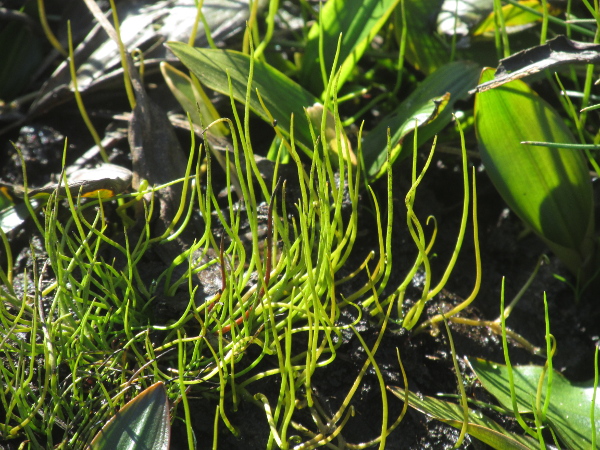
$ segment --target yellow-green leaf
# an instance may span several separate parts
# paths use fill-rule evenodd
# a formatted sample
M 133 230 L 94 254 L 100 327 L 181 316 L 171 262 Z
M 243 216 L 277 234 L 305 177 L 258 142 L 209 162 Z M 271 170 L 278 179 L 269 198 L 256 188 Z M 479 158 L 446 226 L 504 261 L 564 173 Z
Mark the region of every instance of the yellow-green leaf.
M 167 85 L 177 100 L 185 111 L 190 114 L 192 121 L 195 125 L 205 127 L 220 117 L 214 106 L 204 91 L 198 88 L 190 77 L 185 74 L 166 62 L 161 62 L 160 68 Z M 210 130 L 215 134 L 221 136 L 229 134 L 227 128 L 223 123 L 219 122 Z
M 593 227 L 593 203 L 591 182 L 585 160 L 580 150 L 529 146 L 520 143 L 524 141 L 538 141 L 569 144 L 576 143 L 574 138 L 557 112 L 543 100 L 520 79 L 491 90 L 477 94 L 475 105 L 475 123 L 482 160 L 493 183 L 511 209 L 540 236 L 546 241 L 572 271 L 577 271 L 592 249 L 591 238 Z M 493 69 L 486 69 L 482 72 L 480 83 L 491 80 L 494 75 Z
M 535 25 L 543 19 L 539 16 L 514 4 L 507 4 L 502 7 L 502 12 L 506 29 L 508 33 L 513 33 L 521 31 Z M 495 12 L 491 12 L 479 25 L 473 33 L 474 36 L 482 35 L 487 36 L 494 36 L 497 25 L 496 24 L 498 19 L 495 16 Z M 523 0 L 518 3 L 539 12 L 543 14 L 543 7 L 539 0 Z M 551 13 L 557 14 L 558 10 L 555 8 L 549 8 Z

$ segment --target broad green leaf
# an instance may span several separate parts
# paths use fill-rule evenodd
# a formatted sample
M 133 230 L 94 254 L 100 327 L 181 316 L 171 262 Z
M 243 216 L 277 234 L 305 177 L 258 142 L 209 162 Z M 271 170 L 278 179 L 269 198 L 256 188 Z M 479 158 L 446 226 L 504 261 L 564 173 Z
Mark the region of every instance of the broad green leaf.
M 108 422 L 95 437 L 90 446 L 90 450 L 123 450 L 128 449 L 169 450 L 170 430 L 169 405 L 163 382 L 158 382 L 145 390 L 127 404 L 114 416 Z
M 304 108 L 311 106 L 319 100 L 314 96 L 284 75 L 267 64 L 260 62 L 254 62 L 252 89 L 249 106 L 251 110 L 266 121 L 271 123 L 271 119 L 260 103 L 255 90 L 258 90 L 269 112 L 284 135 L 289 136 L 291 123 L 291 115 L 294 114 L 294 134 L 296 143 L 301 145 L 310 155 L 313 147 L 312 139 L 305 115 Z M 195 48 L 179 42 L 171 42 L 167 45 L 175 54 L 192 72 L 207 87 L 226 95 L 230 95 L 227 74 L 231 77 L 233 97 L 238 101 L 245 102 L 250 65 L 250 57 L 241 53 L 228 50 L 218 50 Z
M 495 449 L 502 449 L 527 450 L 539 448 L 539 443 L 527 437 L 514 434 L 507 431 L 493 420 L 485 416 L 481 412 L 469 409 L 469 422 L 467 427 L 467 431 L 471 436 L 480 440 Z M 463 425 L 463 412 L 462 407 L 456 404 L 430 397 L 420 397 L 409 391 L 408 393 L 409 405 L 415 409 L 437 420 L 448 424 L 456 428 L 461 429 Z M 388 386 L 388 389 L 404 402 L 406 391 L 398 387 Z
M 550 394 L 550 402 L 547 414 L 547 422 L 557 434 L 564 444 L 571 449 L 591 449 L 591 437 L 594 430 L 600 430 L 600 403 L 596 399 L 595 410 L 595 421 L 593 427 L 590 418 L 593 390 L 593 382 L 581 383 L 571 383 L 559 372 L 553 371 L 552 384 Z M 510 395 L 508 372 L 506 366 L 474 358 L 470 363 L 484 388 L 494 396 L 506 410 L 512 411 L 512 403 Z M 514 385 L 518 408 L 521 413 L 527 413 L 532 412 L 532 402 L 536 395 L 538 383 L 542 373 L 542 366 L 513 366 Z M 546 396 L 546 388 L 543 394 L 542 403 Z M 547 373 L 544 385 L 547 385 Z
M 439 11 L 443 0 L 405 0 L 403 7 L 407 29 L 405 57 L 408 62 L 418 70 L 426 74 L 430 74 L 450 61 L 450 51 L 448 45 L 433 30 L 431 22 L 431 15 L 433 11 Z M 402 11 L 399 7 L 394 15 L 396 36 L 398 41 L 400 41 L 403 28 L 402 23 Z
M 319 46 L 322 45 L 327 80 L 330 74 L 335 57 L 339 37 L 342 33 L 342 39 L 338 61 L 341 67 L 338 83 L 339 90 L 356 66 L 372 40 L 380 30 L 387 20 L 400 0 L 366 0 L 358 1 L 336 0 L 329 0 L 324 5 L 321 11 L 321 25 L 317 22 L 313 25 L 308 35 L 308 39 L 302 62 L 300 77 L 302 81 L 302 85 L 307 87 L 310 91 L 323 97 L 324 87 L 319 55 Z M 320 26 L 324 32 L 320 43 Z
M 580 150 L 526 146 L 521 141 L 536 141 L 571 144 L 576 141 L 557 112 L 522 81 L 517 80 L 488 91 L 477 93 L 475 104 L 475 124 L 482 160 L 488 174 L 496 188 L 509 206 L 520 218 L 545 240 L 569 268 L 576 273 L 592 249 L 591 238 L 593 227 L 593 203 L 591 182 L 585 160 Z M 494 69 L 484 69 L 479 84 L 493 79 Z
M 477 61 L 481 66 L 497 64 L 497 54 L 493 42 L 485 40 L 468 40 L 468 42 L 460 42 L 461 36 L 457 35 L 454 44 L 452 37 L 440 34 L 444 29 L 444 21 L 446 30 L 452 35 L 455 29 L 455 6 L 438 17 L 438 22 L 441 27 L 442 31 L 435 28 L 434 17 L 440 10 L 443 0 L 403 0 L 404 20 L 402 14 L 402 8 L 398 7 L 395 14 L 395 29 L 397 41 L 401 42 L 403 31 L 403 22 L 406 22 L 406 43 L 405 58 L 416 69 L 428 75 L 452 61 L 461 60 Z M 460 1 L 458 6 L 468 8 L 467 2 Z M 466 22 L 472 23 L 481 20 L 477 17 Z M 487 2 L 491 10 L 491 2 Z
M 418 87 L 396 110 L 382 120 L 364 139 L 362 145 L 366 172 L 372 180 L 385 173 L 387 153 L 387 129 L 390 129 L 392 150 L 391 164 L 398 158 L 402 159 L 410 154 L 413 147 L 411 141 L 410 145 L 402 146 L 402 141 L 406 135 L 417 127 L 430 124 L 418 132 L 418 140 L 421 144 L 443 129 L 451 120 L 452 108 L 456 101 L 468 95 L 468 90 L 476 85 L 480 68 L 476 64 L 468 62 L 454 62 L 446 65 L 425 79 Z
M 189 113 L 193 123 L 198 126 L 205 127 L 220 117 L 206 94 L 195 86 L 191 78 L 168 63 L 162 62 L 160 65 L 161 72 L 167 85 L 185 112 Z M 215 134 L 222 136 L 228 133 L 227 127 L 222 123 L 218 123 L 210 130 Z

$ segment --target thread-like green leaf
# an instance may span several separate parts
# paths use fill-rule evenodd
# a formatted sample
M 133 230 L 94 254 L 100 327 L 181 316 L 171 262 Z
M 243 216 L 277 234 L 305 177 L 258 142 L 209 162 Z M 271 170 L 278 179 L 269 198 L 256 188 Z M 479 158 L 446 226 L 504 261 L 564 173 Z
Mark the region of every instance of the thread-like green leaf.
M 520 79 L 497 88 L 477 94 L 475 105 L 475 123 L 481 157 L 490 178 L 510 208 L 557 252 L 563 261 L 571 270 L 576 271 L 591 249 L 590 241 L 593 228 L 593 203 L 591 183 L 583 154 L 578 150 L 521 145 L 521 141 L 539 141 L 574 144 L 574 138 L 557 112 L 543 100 Z M 482 72 L 480 83 L 491 80 L 494 75 L 493 69 L 486 69 Z M 574 254 L 565 256 L 560 254 L 561 247 Z

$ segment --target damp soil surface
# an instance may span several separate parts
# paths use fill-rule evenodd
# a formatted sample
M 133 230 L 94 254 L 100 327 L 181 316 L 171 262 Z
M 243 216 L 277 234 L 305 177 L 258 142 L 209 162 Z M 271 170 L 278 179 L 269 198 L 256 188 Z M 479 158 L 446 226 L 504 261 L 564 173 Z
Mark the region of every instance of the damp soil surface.
M 594 344 L 600 332 L 600 322 L 593 295 L 584 296 L 577 305 L 572 289 L 555 275 L 573 280 L 551 254 L 550 261 L 542 266 L 536 278 L 507 321 L 508 327 L 536 346 L 544 348 L 545 327 L 543 297 L 545 292 L 548 303 L 551 332 L 556 338 L 558 349 L 553 361 L 555 368 L 574 382 L 593 379 Z M 481 255 L 483 271 L 481 289 L 475 301 L 459 316 L 477 320 L 495 320 L 499 315 L 502 280 L 505 279 L 505 293 L 507 301 L 513 298 L 529 278 L 540 256 L 548 251 L 534 235 L 521 236 L 523 225 L 514 215 L 506 213 L 504 204 L 482 172 L 477 177 Z M 445 326 L 415 334 L 389 323 L 375 357 L 386 385 L 405 387 L 398 361 L 399 353 L 408 379 L 408 389 L 421 395 L 458 394 L 457 380 Z M 454 247 L 462 207 L 461 174 L 456 168 L 458 161 L 442 163 L 428 173 L 418 195 L 417 212 L 420 217 L 435 215 L 441 231 L 435 249 L 440 263 L 448 260 Z M 335 361 L 317 371 L 312 379 L 315 397 L 329 416 L 335 415 L 367 359 L 364 347 L 354 333 L 348 330 L 344 335 Z M 387 438 L 386 449 L 451 449 L 458 439 L 459 431 L 410 408 L 401 423 Z M 360 444 L 381 435 L 382 391 L 375 370 L 370 366 L 351 402 L 355 412 L 340 434 L 347 443 Z M 504 363 L 501 337 L 486 328 L 449 323 L 463 380 L 474 380 L 474 374 L 465 362 L 466 357 Z M 444 292 L 429 304 L 424 317 L 432 317 L 457 305 L 469 295 L 475 283 L 475 266 L 472 240 L 466 239 L 457 265 Z M 218 440 L 225 448 L 263 449 L 267 443 L 266 420 L 252 405 L 248 404 L 227 414 L 240 433 L 239 439 L 225 430 Z M 397 286 L 403 279 L 414 254 L 402 209 L 407 186 L 395 185 L 394 268 L 390 286 Z M 217 402 L 209 406 L 203 401 L 197 403 L 195 422 L 203 438 L 212 441 L 212 414 Z M 372 348 L 380 333 L 381 323 L 366 319 L 364 314 L 355 327 L 367 346 Z M 519 365 L 529 364 L 544 365 L 544 359 L 509 341 L 511 363 Z M 377 248 L 377 240 L 366 235 L 357 240 L 349 267 L 358 267 L 368 252 Z M 271 381 L 254 383 L 252 390 L 275 402 L 280 388 Z M 495 403 L 489 394 L 475 381 L 467 385 L 467 396 L 484 402 Z M 387 392 L 389 409 L 388 424 L 392 424 L 401 413 L 403 402 Z M 422 293 L 422 285 L 417 276 L 407 295 L 404 307 L 410 306 Z M 511 418 L 486 412 L 508 430 L 519 433 L 521 429 Z M 354 323 L 359 315 L 355 309 L 348 307 L 342 311 L 340 323 Z M 362 229 L 372 230 L 375 224 L 369 212 L 363 210 L 360 220 Z M 460 448 L 481 449 L 488 446 L 468 437 Z M 396 169 L 395 180 L 409 179 L 408 166 Z M 313 431 L 316 425 L 307 412 L 300 422 Z M 385 183 L 379 183 L 374 190 L 385 193 Z
M 545 263 L 507 321 L 508 327 L 537 347 L 545 347 L 544 292 L 547 299 L 551 332 L 558 344 L 553 366 L 573 382 L 589 380 L 594 376 L 593 360 L 594 346 L 600 335 L 600 321 L 597 294 L 588 291 L 577 301 L 571 285 L 575 281 L 553 256 L 549 254 L 549 262 Z M 503 279 L 506 302 L 510 301 L 527 281 L 541 256 L 549 251 L 534 235 L 525 233 L 519 219 L 509 212 L 475 158 L 468 163 L 476 168 L 479 238 L 481 257 L 481 284 L 476 300 L 459 315 L 476 320 L 493 320 L 498 317 Z M 66 166 L 72 165 L 93 145 L 74 103 L 69 101 L 47 113 L 3 129 L 0 150 L 0 180 L 12 184 L 23 184 L 22 166 L 11 142 L 21 148 L 30 186 L 41 186 L 59 179 L 65 140 L 68 136 Z M 447 333 L 443 325 L 415 334 L 390 321 L 374 357 L 386 385 L 405 387 L 420 395 L 458 394 L 457 379 Z M 456 156 L 438 152 L 418 191 L 414 209 L 423 224 L 429 215 L 436 218 L 438 231 L 432 262 L 434 281 L 440 279 L 454 249 L 462 214 L 463 182 L 460 159 Z M 335 415 L 368 358 L 365 347 L 353 331 L 345 329 L 334 362 L 317 370 L 312 378 L 313 396 L 327 416 Z M 387 396 L 389 426 L 402 414 L 403 403 L 389 392 L 383 391 L 374 369 L 371 365 L 351 401 L 353 415 L 332 443 L 343 449 L 343 442 L 359 445 L 381 435 L 382 419 L 382 396 Z M 410 162 L 404 161 L 394 167 L 391 275 L 385 295 L 390 294 L 403 281 L 415 258 L 415 246 L 407 230 L 404 199 L 410 186 Z M 463 380 L 468 380 L 467 396 L 486 402 L 494 401 L 475 380 L 465 358 L 479 358 L 500 363 L 504 361 L 501 339 L 488 328 L 449 323 Z M 409 407 L 401 423 L 387 438 L 386 449 L 448 449 L 454 447 L 459 435 L 458 431 Z M 131 157 L 126 135 L 127 121 L 113 117 L 127 110 L 125 92 L 119 91 L 108 96 L 103 92 L 85 99 L 97 129 L 115 135 L 107 149 L 110 162 L 131 168 Z M 250 401 L 241 401 L 237 410 L 229 409 L 224 412 L 239 435 L 233 435 L 221 422 L 218 433 L 219 449 L 265 449 L 268 443 L 269 431 L 265 413 Z M 428 304 L 421 321 L 451 309 L 470 295 L 476 283 L 475 252 L 471 220 L 457 263 L 443 291 Z M 8 234 L 15 259 L 15 292 L 31 289 L 32 279 L 25 280 L 21 274 L 41 269 L 47 260 L 42 239 L 31 220 Z M 362 264 L 369 252 L 378 250 L 376 223 L 367 192 L 363 190 L 359 218 L 359 234 L 342 276 L 349 274 Z M 214 440 L 214 415 L 219 402 L 217 395 L 192 391 L 190 404 L 193 423 L 199 448 L 208 447 Z M 341 311 L 340 324 L 353 324 L 367 347 L 372 348 L 381 333 L 381 322 L 349 305 Z M 166 111 L 177 107 L 161 78 L 147 74 L 147 86 L 159 86 L 150 93 Z M 273 376 L 249 385 L 250 394 L 263 394 L 273 406 L 277 401 L 280 386 Z M 512 364 L 543 364 L 545 360 L 513 342 L 508 342 Z M 420 298 L 424 284 L 424 275 L 418 272 L 404 298 L 404 311 Z M 186 433 L 181 420 L 175 420 L 172 433 L 172 449 L 187 449 Z M 165 269 L 164 261 L 150 252 L 144 261 L 149 279 Z M 270 142 L 270 125 L 252 123 L 253 137 L 262 137 L 263 142 L 253 142 L 256 149 Z M 294 416 L 294 421 L 315 433 L 318 427 L 305 407 Z M 371 187 L 383 207 L 387 194 L 387 180 L 381 179 Z M 507 417 L 494 414 L 493 419 L 510 431 L 520 432 L 520 427 Z M 343 286 L 342 294 L 349 294 L 366 282 L 359 277 Z M 483 449 L 485 445 L 467 437 L 461 449 Z M 190 148 L 188 131 L 178 131 L 183 149 Z M 99 154 L 88 154 L 83 165 L 93 166 L 100 161 Z M 277 367 L 277 360 L 265 358 L 258 369 Z M 19 443 L 3 441 L 0 435 L 0 449 L 16 449 Z M 224 187 L 224 180 L 215 175 L 215 192 Z M 406 387 L 397 356 L 401 358 L 408 382 Z M 7 256 L 0 253 L 0 264 L 5 265 Z M 255 349 L 251 346 L 247 350 L 250 361 Z M 387 212 L 384 207 L 382 219 L 385 224 Z M 51 277 L 46 276 L 44 283 L 52 283 Z
M 543 347 L 545 330 L 543 296 L 547 296 L 551 331 L 558 344 L 553 366 L 574 382 L 592 379 L 594 343 L 600 333 L 600 319 L 593 295 L 586 295 L 576 304 L 574 293 L 567 283 L 574 281 L 551 254 L 549 262 L 543 265 L 533 283 L 508 319 L 508 327 L 536 346 Z M 504 279 L 507 302 L 517 293 L 528 279 L 545 247 L 534 235 L 523 235 L 522 224 L 505 206 L 482 170 L 478 170 L 478 220 L 482 267 L 482 281 L 477 299 L 459 316 L 482 320 L 493 320 L 499 315 L 501 288 Z M 458 393 L 454 362 L 450 350 L 447 333 L 443 325 L 415 334 L 389 322 L 375 358 L 386 385 L 405 387 L 398 361 L 400 355 L 411 391 L 426 396 Z M 422 219 L 434 215 L 439 231 L 432 260 L 435 279 L 439 278 L 453 251 L 462 213 L 462 176 L 458 157 L 441 154 L 436 159 L 419 189 L 415 206 L 417 215 Z M 312 379 L 313 395 L 326 415 L 332 416 L 339 408 L 367 359 L 365 347 L 350 329 L 343 333 L 335 361 L 317 370 Z M 16 140 L 24 151 L 31 185 L 41 185 L 58 176 L 63 132 L 42 121 L 22 129 Z M 380 436 L 382 420 L 382 390 L 374 369 L 370 366 L 351 402 L 353 415 L 333 442 L 362 443 Z M 452 448 L 460 432 L 409 408 L 403 421 L 387 438 L 386 449 Z M 401 283 L 415 256 L 414 246 L 407 231 L 404 201 L 410 177 L 410 164 L 401 163 L 394 170 L 394 202 L 392 274 L 388 284 L 392 290 Z M 500 337 L 487 328 L 450 323 L 450 327 L 463 380 L 473 380 L 473 375 L 464 358 L 477 358 L 502 363 L 504 359 Z M 220 448 L 265 449 L 268 438 L 268 425 L 264 413 L 250 402 L 241 401 L 238 409 L 225 412 L 238 433 L 237 437 L 221 425 L 218 440 Z M 470 226 L 455 268 L 444 290 L 427 307 L 423 319 L 448 310 L 469 296 L 475 284 L 476 276 L 472 230 Z M 38 267 L 44 264 L 44 250 L 33 226 L 29 222 L 10 235 L 16 259 L 15 274 L 33 270 L 30 248 L 34 248 Z M 349 272 L 360 266 L 367 254 L 378 247 L 373 213 L 366 207 L 359 211 L 359 236 L 347 265 Z M 198 442 L 212 442 L 214 414 L 219 399 L 199 395 L 191 400 L 193 424 Z M 381 330 L 381 323 L 363 314 L 359 320 L 357 308 L 345 307 L 340 318 L 340 323 L 353 324 L 368 347 L 372 348 Z M 9 148 L 4 148 L 2 178 L 17 183 L 21 180 L 19 162 Z M 250 394 L 264 394 L 273 405 L 279 393 L 279 384 L 270 377 L 249 386 Z M 543 364 L 544 360 L 511 341 L 509 349 L 513 364 Z M 424 276 L 417 274 L 405 296 L 405 310 L 421 296 Z M 172 449 L 187 448 L 184 427 L 175 420 L 172 436 Z M 403 402 L 387 392 L 390 425 L 401 414 Z M 488 402 L 494 401 L 476 382 L 469 382 L 466 393 L 473 398 Z M 311 431 L 318 428 L 306 407 L 293 419 Z M 111 152 L 113 160 L 128 165 L 125 142 L 118 142 Z M 510 431 L 519 432 L 519 427 L 509 418 L 497 415 L 493 418 Z M 378 198 L 386 198 L 387 182 L 383 180 L 372 186 Z M 478 449 L 487 447 L 467 437 L 461 448 Z M 149 257 L 147 264 L 159 271 L 162 263 Z M 354 285 L 344 286 L 348 293 L 365 281 L 357 278 Z M 267 359 L 262 364 L 266 367 L 278 364 Z M 469 163 L 478 167 L 479 161 L 473 160 Z M 560 281 L 555 275 L 563 276 L 567 281 Z

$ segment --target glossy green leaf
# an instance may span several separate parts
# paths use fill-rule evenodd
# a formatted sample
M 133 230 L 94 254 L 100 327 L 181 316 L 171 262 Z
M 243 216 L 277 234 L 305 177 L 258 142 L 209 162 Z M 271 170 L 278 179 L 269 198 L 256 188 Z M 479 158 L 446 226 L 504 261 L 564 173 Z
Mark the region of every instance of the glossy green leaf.
M 402 159 L 411 154 L 413 146 L 411 141 L 410 145 L 402 146 L 402 141 L 406 135 L 417 127 L 427 126 L 418 131 L 418 143 L 422 144 L 443 129 L 450 121 L 454 103 L 468 95 L 468 91 L 476 85 L 480 69 L 476 64 L 468 62 L 454 62 L 446 65 L 425 79 L 396 110 L 382 120 L 364 139 L 362 144 L 365 167 L 370 178 L 375 180 L 385 172 L 387 153 L 387 129 L 390 129 L 392 149 L 391 161 L 392 163 L 398 158 Z
M 341 66 L 338 89 L 343 85 L 355 67 L 372 40 L 380 30 L 398 4 L 400 0 L 366 0 L 358 1 L 336 0 L 329 0 L 323 5 L 321 13 L 321 24 L 315 23 L 309 32 L 300 75 L 302 85 L 307 87 L 310 91 L 322 97 L 324 87 L 319 55 L 319 46 L 322 46 L 327 78 L 329 77 L 335 57 L 339 37 L 342 33 L 342 40 L 337 63 Z M 320 26 L 323 30 L 322 43 L 320 43 Z
M 517 80 L 494 89 L 477 94 L 475 105 L 475 123 L 482 160 L 493 183 L 511 209 L 540 236 L 545 240 L 571 270 L 576 272 L 591 250 L 591 235 L 593 228 L 593 203 L 591 182 L 585 160 L 580 150 L 526 146 L 521 141 L 540 141 L 570 144 L 576 141 L 557 112 L 522 81 Z M 481 75 L 480 84 L 493 79 L 494 73 L 493 69 L 485 69 Z
M 539 443 L 527 437 L 514 434 L 507 431 L 493 420 L 488 418 L 480 412 L 470 409 L 469 412 L 469 422 L 467 428 L 467 432 L 473 437 L 485 443 L 495 449 L 502 449 L 527 450 L 539 448 Z M 415 409 L 437 420 L 448 424 L 456 428 L 461 429 L 463 425 L 463 412 L 462 407 L 457 404 L 426 396 L 421 398 L 410 391 L 408 393 L 409 405 Z M 405 397 L 405 391 L 398 387 L 388 386 L 388 389 L 399 398 L 404 401 Z
M 170 431 L 169 404 L 163 382 L 158 382 L 148 388 L 128 403 L 101 429 L 92 442 L 90 448 L 92 450 L 123 450 L 128 449 L 169 450 Z
M 294 134 L 296 142 L 310 154 L 313 146 L 310 130 L 305 115 L 304 108 L 311 106 L 319 100 L 312 94 L 269 65 L 261 62 L 254 62 L 254 68 L 252 90 L 249 106 L 251 110 L 266 121 L 272 122 L 260 103 L 255 91 L 258 90 L 269 112 L 284 135 L 289 136 L 291 124 L 291 115 L 294 114 Z M 250 65 L 250 57 L 239 52 L 227 50 L 218 50 L 195 48 L 179 42 L 171 42 L 167 45 L 175 54 L 205 86 L 226 95 L 230 95 L 227 74 L 231 77 L 233 97 L 238 101 L 245 102 Z
M 571 383 L 559 372 L 553 372 L 549 409 L 546 417 L 549 425 L 569 449 L 590 449 L 593 429 L 600 430 L 600 403 L 596 399 L 595 410 L 595 422 L 593 426 L 590 419 L 593 391 L 593 383 Z M 512 403 L 510 395 L 508 372 L 506 366 L 478 359 L 474 359 L 469 361 L 483 387 L 495 397 L 506 410 L 512 411 Z M 528 413 L 532 411 L 532 402 L 536 395 L 538 383 L 542 373 L 542 366 L 513 366 L 514 384 L 518 407 L 520 413 Z M 543 396 L 542 403 L 547 393 L 545 389 Z

